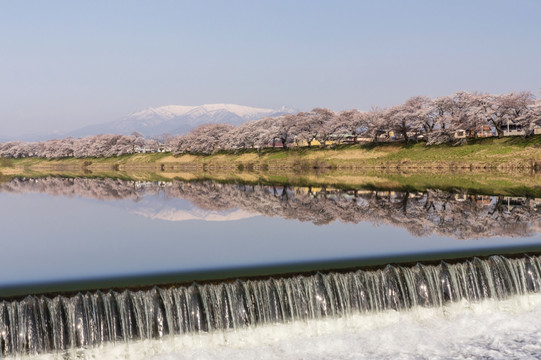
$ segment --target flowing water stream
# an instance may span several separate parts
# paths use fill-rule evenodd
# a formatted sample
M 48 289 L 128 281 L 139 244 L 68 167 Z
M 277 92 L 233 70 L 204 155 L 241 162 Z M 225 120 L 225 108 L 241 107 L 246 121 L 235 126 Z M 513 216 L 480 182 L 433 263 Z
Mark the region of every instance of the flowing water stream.
M 241 330 L 248 327 L 258 328 L 281 323 L 293 324 L 369 316 L 390 311 L 401 313 L 416 308 L 437 309 L 450 304 L 464 302 L 475 304 L 485 300 L 504 301 L 514 296 L 541 292 L 541 257 L 529 256 L 513 259 L 500 256 L 493 256 L 486 259 L 474 259 L 452 264 L 424 265 L 420 264 L 410 267 L 388 265 L 382 269 L 337 273 L 320 273 L 312 275 L 260 280 L 240 280 L 229 282 L 190 285 L 182 287 L 156 287 L 148 290 L 102 291 L 80 293 L 70 296 L 28 296 L 22 299 L 9 301 L 5 300 L 0 303 L 0 342 L 3 355 L 47 353 L 79 348 L 90 349 L 105 346 L 109 343 L 121 344 L 165 337 L 169 335 L 188 336 L 195 334 L 214 334 L 229 330 Z

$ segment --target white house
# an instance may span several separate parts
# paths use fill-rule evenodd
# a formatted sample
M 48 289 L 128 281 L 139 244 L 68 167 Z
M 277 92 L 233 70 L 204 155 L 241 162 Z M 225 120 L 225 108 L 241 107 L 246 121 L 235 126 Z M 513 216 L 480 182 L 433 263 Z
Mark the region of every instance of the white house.
M 506 125 L 503 126 L 503 135 L 506 136 L 522 136 L 526 135 L 525 131 L 520 124 L 515 124 L 511 121 L 508 121 Z
M 466 130 L 462 129 L 459 129 L 455 131 L 453 136 L 455 139 L 459 139 L 466 138 L 467 135 Z

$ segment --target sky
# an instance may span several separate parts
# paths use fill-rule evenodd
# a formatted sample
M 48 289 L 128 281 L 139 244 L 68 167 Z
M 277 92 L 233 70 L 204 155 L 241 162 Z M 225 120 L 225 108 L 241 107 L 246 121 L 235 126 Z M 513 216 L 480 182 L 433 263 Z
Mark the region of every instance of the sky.
M 315 107 L 328 107 L 336 111 L 353 108 L 366 110 L 373 106 L 389 107 L 417 94 L 435 97 L 462 90 L 498 93 L 527 90 L 539 97 L 541 85 L 541 2 L 536 0 L 378 1 L 256 1 L 109 1 L 0 1 L 0 138 L 21 134 L 72 130 L 86 125 L 107 122 L 148 107 L 228 103 L 269 108 L 285 105 L 301 110 L 309 110 Z

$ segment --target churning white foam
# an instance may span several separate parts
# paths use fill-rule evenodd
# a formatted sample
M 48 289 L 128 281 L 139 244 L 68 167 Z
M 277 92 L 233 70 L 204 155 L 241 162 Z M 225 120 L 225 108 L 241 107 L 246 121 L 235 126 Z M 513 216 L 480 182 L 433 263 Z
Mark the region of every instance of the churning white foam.
M 99 349 L 74 350 L 59 354 L 42 355 L 28 358 L 43 359 L 127 359 L 134 360 L 145 359 L 162 360 L 185 359 L 473 359 L 478 358 L 501 359 L 541 359 L 541 294 L 514 297 L 504 301 L 485 301 L 474 305 L 465 301 L 448 305 L 442 308 L 416 308 L 402 312 L 391 311 L 374 314 L 359 314 L 345 318 L 292 322 L 288 324 L 268 325 L 231 331 L 168 337 L 164 339 L 106 345 Z

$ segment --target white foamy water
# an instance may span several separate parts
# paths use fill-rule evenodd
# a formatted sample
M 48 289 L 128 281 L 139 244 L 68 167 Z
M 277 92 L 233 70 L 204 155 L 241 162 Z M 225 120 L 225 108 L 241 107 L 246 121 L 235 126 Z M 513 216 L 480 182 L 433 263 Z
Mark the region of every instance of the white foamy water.
M 24 357 L 28 359 L 126 359 L 134 360 L 145 359 L 161 360 L 184 359 L 474 359 L 478 358 L 497 359 L 541 359 L 541 294 L 515 297 L 504 301 L 487 301 L 476 304 L 462 302 L 435 309 L 421 308 L 399 312 L 393 311 L 376 314 L 361 314 L 339 319 L 329 319 L 318 321 L 294 322 L 287 324 L 269 325 L 233 331 L 177 336 L 157 340 L 107 345 L 99 349 L 74 350 L 66 353 Z

